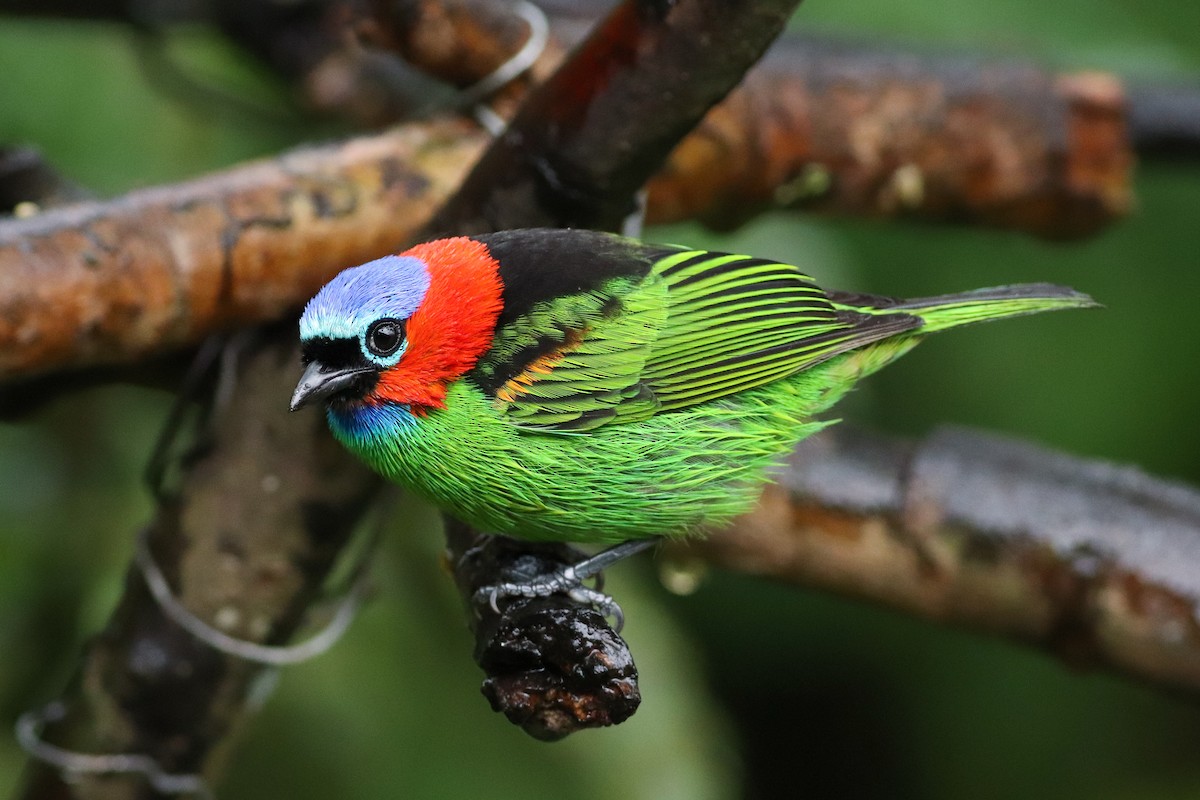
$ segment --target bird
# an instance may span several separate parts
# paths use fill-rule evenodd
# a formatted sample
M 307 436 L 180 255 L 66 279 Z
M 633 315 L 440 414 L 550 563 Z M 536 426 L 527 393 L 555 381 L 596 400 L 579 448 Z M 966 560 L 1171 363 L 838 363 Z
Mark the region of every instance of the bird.
M 378 472 L 481 531 L 532 540 L 614 545 L 593 559 L 532 582 L 494 586 L 491 594 L 533 596 L 559 591 L 612 610 L 611 598 L 582 586 L 582 578 L 663 538 L 703 537 L 752 508 L 781 460 L 797 443 L 834 422 L 821 416 L 859 381 L 907 352 L 928 334 L 977 322 L 1097 304 L 1086 294 L 1048 283 L 1005 286 L 909 300 L 824 289 L 794 265 L 752 256 L 646 243 L 616 234 L 579 229 L 525 229 L 439 239 L 341 271 L 308 302 L 299 320 L 303 373 L 291 401 L 292 411 L 322 400 L 333 436 Z

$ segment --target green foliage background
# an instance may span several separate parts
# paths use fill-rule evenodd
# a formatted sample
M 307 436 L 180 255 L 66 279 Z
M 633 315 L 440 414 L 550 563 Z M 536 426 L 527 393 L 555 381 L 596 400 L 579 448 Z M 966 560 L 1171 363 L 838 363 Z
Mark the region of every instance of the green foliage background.
M 643 675 L 644 706 L 629 723 L 550 746 L 532 741 L 486 709 L 459 608 L 435 562 L 440 538 L 429 515 L 389 535 L 376 574 L 379 593 L 334 653 L 286 672 L 233 759 L 222 797 L 760 798 L 783 797 L 1162 799 L 1200 797 L 1200 716 L 1195 703 L 1102 675 L 1073 673 L 1053 659 L 1007 643 L 944 629 L 883 610 L 729 575 L 708 575 L 694 596 L 668 596 L 645 563 L 619 569 L 615 587 L 630 617 L 627 632 Z M 1200 167 L 1150 163 L 1138 171 L 1138 211 L 1125 223 L 1083 244 L 1051 245 L 1013 234 L 772 216 L 722 239 L 688 225 L 648 232 L 648 236 L 795 260 L 829 285 L 914 296 L 1026 280 L 1054 280 L 1088 291 L 1107 305 L 1105 312 L 1054 315 L 940 336 L 869 382 L 842 408 L 842 416 L 893 433 L 920 435 L 943 423 L 964 423 L 1031 438 L 1078 453 L 1134 463 L 1200 485 L 1200 426 L 1195 425 L 1200 282 Z M 139 473 L 171 398 L 150 390 L 116 387 L 70 394 L 21 424 L 0 426 L 0 722 L 57 694 L 86 636 L 101 626 L 118 593 L 133 534 L 151 510 Z M 103 194 L 176 180 L 336 132 L 298 118 L 165 94 L 146 80 L 132 35 L 114 26 L 0 19 L 0 143 L 35 143 L 68 174 Z M 1151 81 L 1200 81 L 1200 5 L 1193 0 L 1077 0 L 971 3 L 810 0 L 797 16 L 796 29 L 905 41 L 916 47 L 1033 56 L 1060 68 L 1100 68 Z M 192 75 L 277 113 L 286 109 L 286 91 L 206 30 L 184 30 L 172 38 L 171 57 Z M 22 757 L 10 740 L 0 735 L 0 793 L 17 786 Z

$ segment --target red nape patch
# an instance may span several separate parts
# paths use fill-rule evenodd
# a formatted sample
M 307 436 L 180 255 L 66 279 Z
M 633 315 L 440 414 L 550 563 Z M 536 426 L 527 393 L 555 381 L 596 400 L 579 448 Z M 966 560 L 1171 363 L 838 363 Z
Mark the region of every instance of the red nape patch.
M 498 264 L 482 243 L 463 236 L 420 244 L 399 255 L 420 258 L 429 270 L 430 284 L 422 304 L 409 319 L 407 325 L 408 349 L 395 367 L 382 373 L 374 392 L 375 399 L 410 404 L 417 410 L 443 407 L 448 384 L 469 371 L 492 344 L 496 322 L 502 308 L 502 284 L 498 272 Z

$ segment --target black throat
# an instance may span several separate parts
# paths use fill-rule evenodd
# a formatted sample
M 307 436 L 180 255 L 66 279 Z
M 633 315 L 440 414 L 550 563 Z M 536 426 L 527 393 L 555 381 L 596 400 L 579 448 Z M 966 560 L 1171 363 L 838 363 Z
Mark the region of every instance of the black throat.
M 354 380 L 341 390 L 327 399 L 329 405 L 339 407 L 358 404 L 373 391 L 379 380 L 379 368 L 366 359 L 357 340 L 348 338 L 315 337 L 310 339 L 303 340 L 301 344 L 302 362 L 306 365 L 317 362 L 328 367 L 342 369 L 370 369 L 356 376 Z

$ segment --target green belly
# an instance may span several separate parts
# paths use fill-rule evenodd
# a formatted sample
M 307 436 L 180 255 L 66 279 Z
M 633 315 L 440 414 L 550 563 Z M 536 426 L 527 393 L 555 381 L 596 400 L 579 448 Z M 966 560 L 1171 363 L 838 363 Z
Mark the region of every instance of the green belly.
M 821 367 L 759 388 L 689 409 L 659 414 L 639 422 L 607 425 L 585 433 L 552 433 L 523 430 L 508 422 L 485 395 L 465 380 L 451 386 L 444 409 L 390 423 L 387 430 L 354 435 L 331 419 L 337 437 L 385 476 L 420 493 L 447 512 L 484 531 L 537 540 L 608 542 L 659 535 L 686 536 L 724 525 L 754 505 L 773 467 L 797 442 L 829 423 L 809 421 L 811 413 L 832 403 L 849 382 L 833 381 Z

